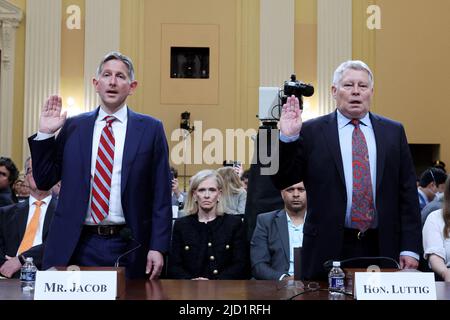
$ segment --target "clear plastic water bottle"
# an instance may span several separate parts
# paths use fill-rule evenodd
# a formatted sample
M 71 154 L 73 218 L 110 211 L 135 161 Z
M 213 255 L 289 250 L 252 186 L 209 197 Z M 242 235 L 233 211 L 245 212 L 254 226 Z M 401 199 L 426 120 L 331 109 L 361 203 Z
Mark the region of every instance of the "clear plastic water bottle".
M 341 268 L 340 267 L 340 262 L 338 261 L 333 261 L 333 266 L 328 275 L 329 289 L 330 294 L 339 295 L 345 293 L 345 274 Z
M 31 257 L 27 257 L 24 264 L 22 265 L 20 274 L 20 278 L 22 291 L 27 292 L 33 291 L 35 286 L 35 281 L 36 273 L 37 269 L 33 262 L 33 258 Z

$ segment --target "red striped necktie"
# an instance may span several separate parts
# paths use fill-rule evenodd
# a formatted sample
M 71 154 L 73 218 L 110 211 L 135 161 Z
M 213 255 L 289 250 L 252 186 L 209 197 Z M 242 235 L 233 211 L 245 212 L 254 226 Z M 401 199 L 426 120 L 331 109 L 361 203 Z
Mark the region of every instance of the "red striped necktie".
M 102 131 L 99 144 L 95 169 L 94 177 L 92 185 L 91 214 L 93 221 L 97 224 L 106 218 L 109 212 L 109 207 L 111 188 L 111 182 L 113 169 L 115 142 L 115 140 L 112 129 L 112 123 L 117 119 L 113 116 L 107 116 L 103 119 L 106 123 Z
M 352 192 L 351 217 L 351 227 L 359 230 L 363 232 L 367 230 L 371 225 L 374 219 L 375 212 L 373 200 L 373 194 L 370 171 L 370 164 L 367 144 L 363 133 L 360 128 L 360 121 L 354 118 L 351 122 L 354 126 L 352 137 L 352 158 L 353 180 Z

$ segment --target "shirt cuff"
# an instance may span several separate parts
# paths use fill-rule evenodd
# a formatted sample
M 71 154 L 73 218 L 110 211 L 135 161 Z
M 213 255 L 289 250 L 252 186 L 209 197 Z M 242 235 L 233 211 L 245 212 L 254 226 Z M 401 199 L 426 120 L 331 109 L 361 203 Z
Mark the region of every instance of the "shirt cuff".
M 417 260 L 418 262 L 420 259 L 419 253 L 418 255 L 417 253 L 410 251 L 402 251 L 401 253 L 400 251 L 400 256 L 408 256 L 413 258 Z
M 279 281 L 283 280 L 285 277 L 289 277 L 290 275 L 286 273 L 287 274 L 282 274 L 279 279 Z
M 299 138 L 299 134 L 293 136 L 289 136 L 283 135 L 281 132 L 279 137 L 282 142 L 287 143 L 293 142 L 298 140 Z
M 36 137 L 35 136 L 34 140 L 39 141 L 48 139 L 55 136 L 55 134 L 45 133 L 38 131 Z

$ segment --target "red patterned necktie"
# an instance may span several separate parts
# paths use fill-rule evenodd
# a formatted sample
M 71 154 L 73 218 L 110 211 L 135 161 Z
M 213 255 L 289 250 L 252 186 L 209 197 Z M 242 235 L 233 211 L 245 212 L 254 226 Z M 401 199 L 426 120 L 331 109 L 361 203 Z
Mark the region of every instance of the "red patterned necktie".
M 366 141 L 363 133 L 360 128 L 360 121 L 354 118 L 351 122 L 354 126 L 352 137 L 352 161 L 353 177 L 351 215 L 351 227 L 359 230 L 363 232 L 370 228 L 374 218 L 375 213 L 373 201 L 373 195 L 370 171 L 369 155 Z
M 114 156 L 115 140 L 112 129 L 112 123 L 117 119 L 113 116 L 107 116 L 103 119 L 106 123 L 102 131 L 99 144 L 92 188 L 91 211 L 91 216 L 96 225 L 106 218 L 109 212 L 109 207 L 111 187 L 111 183 L 113 168 Z

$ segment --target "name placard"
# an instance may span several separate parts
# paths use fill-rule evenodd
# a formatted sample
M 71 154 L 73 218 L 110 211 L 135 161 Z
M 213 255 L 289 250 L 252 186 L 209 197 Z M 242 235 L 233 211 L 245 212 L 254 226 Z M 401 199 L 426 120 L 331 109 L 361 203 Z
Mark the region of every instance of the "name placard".
M 355 272 L 355 297 L 359 300 L 436 300 L 436 287 L 433 273 L 427 272 Z
M 37 271 L 36 278 L 34 300 L 115 300 L 117 288 L 117 271 Z

